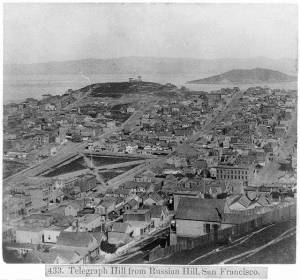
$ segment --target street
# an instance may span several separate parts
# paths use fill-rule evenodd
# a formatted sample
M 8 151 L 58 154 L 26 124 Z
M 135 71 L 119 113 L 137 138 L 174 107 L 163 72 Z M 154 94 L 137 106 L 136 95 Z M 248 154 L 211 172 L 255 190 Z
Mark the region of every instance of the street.
M 237 99 L 243 96 L 243 92 L 241 91 L 232 95 L 232 96 L 228 102 L 226 104 L 225 108 L 222 108 L 222 110 L 220 114 L 217 114 L 216 111 L 213 113 L 211 120 L 206 120 L 208 121 L 202 129 L 194 134 L 190 139 L 188 142 L 193 142 L 195 141 L 210 131 L 211 131 L 215 124 L 221 121 L 226 115 L 229 112 L 235 107 Z
M 121 255 L 115 258 L 108 263 L 139 263 L 142 261 L 146 251 L 153 248 L 158 245 L 157 242 L 159 241 L 159 237 L 163 236 L 169 232 L 169 226 L 156 230 L 151 234 L 147 237 L 145 237 L 140 240 L 135 241 L 130 247 L 130 248 Z M 134 260 L 138 260 L 137 262 Z

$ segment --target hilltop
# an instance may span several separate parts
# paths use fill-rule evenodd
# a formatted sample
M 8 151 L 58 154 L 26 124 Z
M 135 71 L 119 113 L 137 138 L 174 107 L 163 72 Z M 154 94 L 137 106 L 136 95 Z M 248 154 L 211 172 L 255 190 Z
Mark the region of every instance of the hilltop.
M 272 83 L 289 82 L 296 81 L 298 77 L 288 75 L 281 72 L 268 69 L 258 68 L 252 69 L 237 69 L 226 72 L 222 74 L 200 79 L 186 82 L 189 84 L 227 84 L 229 83 L 240 84 L 267 83 Z
M 76 91 L 77 92 L 86 93 L 92 97 L 113 97 L 117 98 L 125 94 L 136 93 L 147 92 L 151 92 L 167 90 L 171 90 L 176 88 L 176 86 L 169 84 L 164 85 L 157 83 L 151 82 L 137 81 L 132 82 L 116 82 L 98 83 L 87 86 Z

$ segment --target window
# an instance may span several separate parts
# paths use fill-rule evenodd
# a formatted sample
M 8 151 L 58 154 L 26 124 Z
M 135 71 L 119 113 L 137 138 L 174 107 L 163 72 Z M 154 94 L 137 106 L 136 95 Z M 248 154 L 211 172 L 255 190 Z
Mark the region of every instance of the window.
M 205 233 L 210 233 L 210 224 L 204 224 L 204 229 Z
M 214 232 L 218 231 L 219 227 L 219 225 L 215 224 L 214 223 L 213 228 Z

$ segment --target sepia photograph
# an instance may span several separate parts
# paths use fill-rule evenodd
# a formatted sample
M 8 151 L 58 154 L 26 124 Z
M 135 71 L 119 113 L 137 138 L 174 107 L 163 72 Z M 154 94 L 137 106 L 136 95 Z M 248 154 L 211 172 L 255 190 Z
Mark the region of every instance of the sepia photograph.
M 101 274 L 158 277 L 162 275 L 197 275 L 201 277 L 217 276 L 200 266 L 220 265 L 224 266 L 286 264 L 296 264 L 297 128 L 298 27 L 298 6 L 294 3 L 150 3 L 79 3 L 21 3 L 3 3 L 3 23 L 2 232 L 2 259 L 7 264 L 82 265 L 72 267 L 68 273 L 77 274 L 75 268 L 101 264 Z M 257 275 L 244 267 L 242 274 L 254 279 Z M 241 276 L 241 272 L 227 270 L 226 277 Z M 45 274 L 57 273 L 49 268 Z

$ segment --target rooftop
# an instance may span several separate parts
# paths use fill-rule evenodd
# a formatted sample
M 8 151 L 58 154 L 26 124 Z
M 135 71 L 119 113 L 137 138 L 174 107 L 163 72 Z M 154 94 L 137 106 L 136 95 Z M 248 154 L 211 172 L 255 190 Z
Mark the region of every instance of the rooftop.
M 84 248 L 88 248 L 91 242 L 93 242 L 93 238 L 94 238 L 91 233 L 85 232 L 69 232 L 63 231 L 63 233 L 62 231 L 58 237 L 57 244 L 58 245 L 62 246 L 79 247 Z
M 124 233 L 127 231 L 130 226 L 130 224 L 129 223 L 115 222 L 114 224 L 113 222 L 112 230 L 113 232 L 117 232 Z
M 179 202 L 179 204 L 175 216 L 176 219 L 193 220 L 204 221 L 217 222 L 221 222 L 224 212 L 225 200 L 215 199 L 206 199 L 198 198 L 182 197 Z

